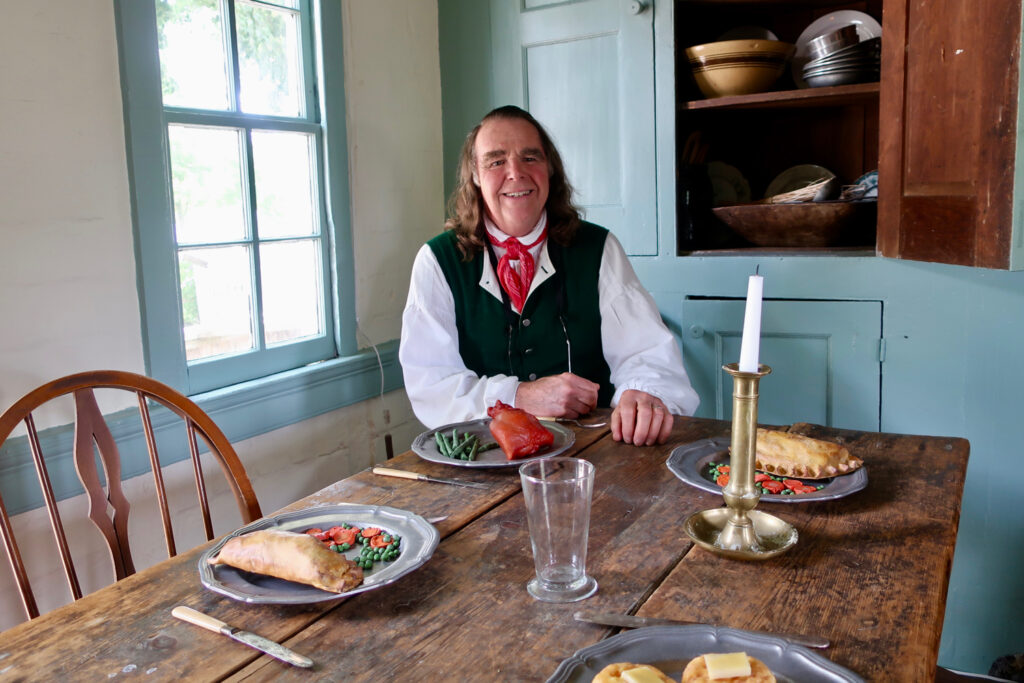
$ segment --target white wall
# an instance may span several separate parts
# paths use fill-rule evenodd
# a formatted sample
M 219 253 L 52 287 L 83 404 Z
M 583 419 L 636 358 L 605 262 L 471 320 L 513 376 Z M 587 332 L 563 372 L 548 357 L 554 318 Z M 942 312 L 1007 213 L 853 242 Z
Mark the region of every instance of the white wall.
M 137 291 L 113 7 L 110 0 L 37 0 L 4 4 L 0 33 L 0 410 L 37 385 L 64 374 L 101 367 L 145 373 Z M 435 0 L 392 0 L 388 2 L 344 1 L 345 68 L 359 342 L 362 347 L 397 338 L 413 256 L 421 243 L 439 230 L 443 220 L 440 83 L 437 36 L 437 6 Z M 396 449 L 404 450 L 421 428 L 401 390 L 236 444 L 266 513 L 384 458 L 383 433 L 392 433 Z M 44 610 L 61 603 L 63 590 L 40 590 L 58 580 L 44 514 L 34 510 L 13 520 L 29 562 L 39 558 L 44 567 L 34 585 Z M 168 468 L 173 505 L 186 515 L 178 540 L 180 549 L 201 541 L 188 514 L 196 511 L 186 462 Z M 0 564 L 0 630 L 22 620 L 20 606 L 5 564 Z M 105 585 L 112 575 L 102 555 L 76 556 L 86 590 Z M 233 500 L 219 481 L 214 509 L 226 511 L 215 531 L 222 534 L 240 524 Z M 159 524 L 155 509 L 139 501 L 133 508 L 132 528 L 156 530 Z M 137 569 L 162 559 L 160 538 L 153 545 L 133 547 Z M 100 538 L 88 523 L 68 529 L 82 551 Z M 144 476 L 125 483 L 131 501 L 150 498 L 151 483 Z M 63 502 L 69 519 L 84 514 L 84 497 Z M 62 422 L 62 415 L 49 415 L 42 424 Z M 106 410 L 123 406 L 100 404 Z

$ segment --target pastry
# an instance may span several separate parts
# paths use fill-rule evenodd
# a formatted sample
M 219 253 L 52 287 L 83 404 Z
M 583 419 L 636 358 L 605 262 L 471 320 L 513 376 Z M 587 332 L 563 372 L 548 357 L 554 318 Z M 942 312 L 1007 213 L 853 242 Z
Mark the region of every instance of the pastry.
M 667 676 L 660 670 L 650 665 L 630 663 L 613 663 L 603 668 L 592 681 L 592 683 L 675 683 L 675 681 Z
M 863 461 L 850 453 L 848 449 L 838 444 L 792 433 L 758 428 L 756 448 L 755 469 L 781 476 L 805 479 L 821 479 L 849 473 L 862 466 Z
M 744 653 L 730 653 L 728 654 L 712 654 L 700 655 L 689 662 L 683 672 L 681 683 L 775 683 L 776 678 L 764 663 L 759 660 Z M 728 676 L 734 664 L 735 659 L 745 657 L 749 666 L 749 673 L 732 676 Z M 746 672 L 748 667 L 743 667 Z
M 353 589 L 363 581 L 363 570 L 341 554 L 331 550 L 311 535 L 268 528 L 228 539 L 217 556 L 209 559 L 210 564 L 225 564 L 244 571 L 267 575 L 312 586 L 331 592 L 341 593 Z

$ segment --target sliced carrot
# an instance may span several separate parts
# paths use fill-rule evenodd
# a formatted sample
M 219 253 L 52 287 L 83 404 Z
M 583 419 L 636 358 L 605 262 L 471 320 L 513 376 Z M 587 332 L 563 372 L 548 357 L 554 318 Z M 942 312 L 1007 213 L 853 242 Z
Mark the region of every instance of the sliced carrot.
M 370 543 L 371 548 L 381 548 L 389 546 L 392 542 L 390 539 L 386 541 L 384 539 L 384 534 L 379 534 L 372 537 Z
M 370 528 L 366 528 L 361 531 L 361 535 L 366 538 L 371 538 L 381 533 L 381 529 L 372 527 Z
M 718 469 L 719 473 L 724 474 L 730 473 L 732 468 L 728 465 L 722 465 L 718 467 Z
M 768 475 L 760 472 L 756 472 L 754 478 L 755 483 L 758 482 L 770 481 L 771 477 Z
M 727 485 L 729 481 L 729 474 L 720 474 L 716 480 L 716 484 L 723 487 Z
M 802 481 L 794 479 L 784 479 L 783 481 L 784 487 L 794 490 L 805 485 Z
M 771 480 L 762 483 L 762 487 L 772 493 L 777 494 L 786 488 L 782 482 Z
M 336 544 L 348 543 L 350 546 L 355 544 L 357 535 L 359 534 L 359 529 L 353 528 L 346 529 L 341 527 L 337 527 L 333 530 L 332 537 Z

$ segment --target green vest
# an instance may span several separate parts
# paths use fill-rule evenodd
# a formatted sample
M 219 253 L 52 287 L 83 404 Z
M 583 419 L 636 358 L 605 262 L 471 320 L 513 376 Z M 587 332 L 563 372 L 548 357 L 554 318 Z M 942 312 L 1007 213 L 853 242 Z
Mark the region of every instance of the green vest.
M 479 285 L 487 252 L 476 253 L 470 261 L 463 261 L 454 232 L 447 231 L 428 241 L 453 294 L 460 354 L 467 368 L 481 376 L 512 375 L 525 382 L 569 370 L 567 346 L 571 345 L 573 373 L 600 384 L 598 406 L 608 407 L 614 392 L 601 341 L 598 278 L 607 230 L 593 224 L 582 222 L 569 248 L 564 248 L 549 239 L 547 247 L 556 272 L 530 294 L 520 315 Z M 511 311 L 512 325 L 510 329 L 507 311 Z M 558 295 L 564 286 L 564 298 Z

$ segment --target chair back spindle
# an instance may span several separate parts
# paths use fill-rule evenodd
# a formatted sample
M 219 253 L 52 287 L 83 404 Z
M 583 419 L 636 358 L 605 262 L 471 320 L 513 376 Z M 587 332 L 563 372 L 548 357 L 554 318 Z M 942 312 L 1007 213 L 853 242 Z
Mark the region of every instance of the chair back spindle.
M 135 573 L 128 535 L 128 519 L 131 506 L 121 487 L 121 459 L 115 439 L 97 403 L 94 388 L 128 389 L 136 394 L 169 558 L 176 554 L 170 511 L 149 404 L 150 400 L 183 419 L 207 540 L 213 540 L 214 532 L 198 443 L 200 437 L 220 467 L 236 500 L 243 524 L 260 518 L 262 513 L 249 479 L 236 453 L 224 434 L 199 406 L 172 388 L 145 376 L 121 371 L 93 371 L 66 376 L 43 385 L 27 394 L 0 415 L 0 446 L 19 423 L 25 424 L 33 462 L 73 599 L 81 598 L 82 594 L 32 413 L 39 406 L 57 397 L 72 394 L 75 404 L 74 464 L 89 501 L 88 516 L 104 538 L 113 564 L 115 581 Z M 39 612 L 23 557 L 18 547 L 7 510 L 0 495 L 0 533 L 28 618 L 37 617 Z M 97 458 L 102 466 L 106 486 L 101 482 L 97 466 Z

